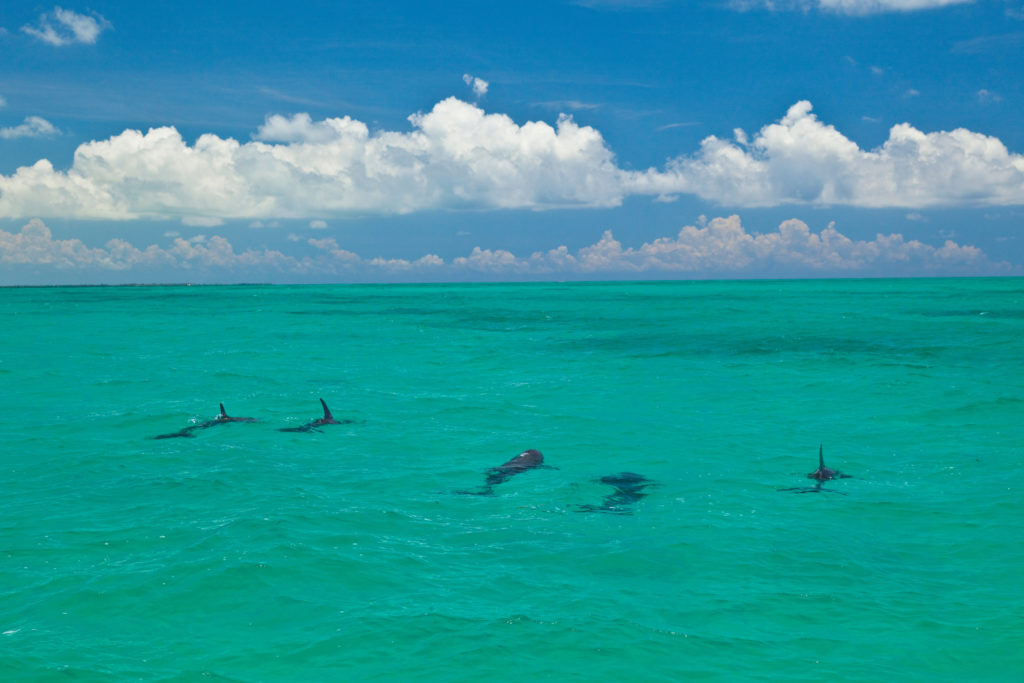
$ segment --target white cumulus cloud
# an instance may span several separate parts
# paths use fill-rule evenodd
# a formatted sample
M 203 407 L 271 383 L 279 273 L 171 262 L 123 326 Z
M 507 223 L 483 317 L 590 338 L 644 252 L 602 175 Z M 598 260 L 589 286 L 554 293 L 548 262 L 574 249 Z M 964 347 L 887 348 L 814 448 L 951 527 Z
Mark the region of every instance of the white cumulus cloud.
M 1009 152 L 999 139 L 963 129 L 925 133 L 906 123 L 893 126 L 884 145 L 867 151 L 815 116 L 807 100 L 794 104 L 780 121 L 763 127 L 753 138 L 738 129 L 732 141 L 711 136 L 702 141 L 699 153 L 671 160 L 664 171 L 652 170 L 631 177 L 631 192 L 664 195 L 689 192 L 720 203 L 745 206 L 768 206 L 784 204 L 844 205 L 863 207 L 924 207 L 1013 205 L 1024 203 L 1024 156 Z
M 106 140 L 85 143 L 77 149 L 71 169 L 59 171 L 46 159 L 0 178 L 0 217 L 54 216 L 113 219 L 149 217 L 211 216 L 256 219 L 346 215 L 358 212 L 400 213 L 443 208 L 550 208 L 574 206 L 613 206 L 622 202 L 620 172 L 600 133 L 563 115 L 554 126 L 538 121 L 519 125 L 503 114 L 488 114 L 473 105 L 451 97 L 435 105 L 431 111 L 410 116 L 411 132 L 370 131 L 366 124 L 347 117 L 314 123 L 305 115 L 269 118 L 252 142 L 242 143 L 207 133 L 190 146 L 173 127 L 126 131 Z
M 323 121 L 314 122 L 308 113 L 300 113 L 289 117 L 278 115 L 268 116 L 253 138 L 265 142 L 322 144 L 331 142 L 348 135 L 353 135 L 358 138 L 368 134 L 366 126 L 347 117 L 343 119 L 330 118 Z
M 673 158 L 663 167 L 641 172 L 620 168 L 600 132 L 562 114 L 554 125 L 539 120 L 518 124 L 505 114 L 490 114 L 473 104 L 449 97 L 427 112 L 411 115 L 409 131 L 372 131 L 365 123 L 346 117 L 315 121 L 307 114 L 268 117 L 248 143 L 206 133 L 190 145 L 174 127 L 125 131 L 110 138 L 79 145 L 70 168 L 59 171 L 46 158 L 0 178 L 0 218 L 48 217 L 121 220 L 152 218 L 203 220 L 245 219 L 251 222 L 289 218 L 319 220 L 363 214 L 398 214 L 441 209 L 541 209 L 617 207 L 629 195 L 648 195 L 664 202 L 686 193 L 731 206 L 766 206 L 798 204 L 917 208 L 1024 204 L 1024 156 L 1009 151 L 999 139 L 963 129 L 925 133 L 904 122 L 891 128 L 887 142 L 867 151 L 830 125 L 819 120 L 806 100 L 792 105 L 784 117 L 752 134 L 737 129 L 730 139 L 708 136 L 696 153 Z M 4 135 L 41 134 L 57 130 L 42 119 L 31 120 Z
M 865 15 L 892 12 L 908 12 L 940 8 L 951 5 L 971 3 L 975 0 L 733 0 L 732 6 L 744 10 L 760 6 L 772 10 L 800 10 L 817 9 L 851 15 Z
M 86 16 L 57 6 L 51 14 L 41 14 L 37 26 L 25 25 L 21 30 L 27 34 L 53 46 L 64 46 L 77 43 L 84 44 L 95 44 L 102 31 L 111 28 L 110 23 L 100 15 Z
M 488 82 L 480 78 L 472 76 L 469 74 L 463 74 L 463 81 L 472 88 L 474 94 L 478 99 L 487 93 L 489 86 Z
M 59 134 L 59 130 L 48 121 L 38 116 L 30 116 L 25 118 L 23 123 L 17 126 L 0 128 L 0 138 L 5 139 L 10 139 L 30 137 L 40 137 L 53 136 Z M 0 98 L 0 106 L 2 106 L 2 98 Z
M 849 14 L 868 14 L 886 12 L 906 12 L 938 8 L 951 5 L 971 3 L 975 0 L 814 0 L 815 3 L 823 9 Z

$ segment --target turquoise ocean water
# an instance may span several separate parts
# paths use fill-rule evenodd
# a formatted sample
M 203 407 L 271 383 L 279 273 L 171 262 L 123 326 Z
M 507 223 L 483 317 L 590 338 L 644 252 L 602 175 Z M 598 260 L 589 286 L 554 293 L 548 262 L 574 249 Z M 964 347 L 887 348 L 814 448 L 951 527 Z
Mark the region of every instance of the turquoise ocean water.
M 1 290 L 0 410 L 0 679 L 7 681 L 568 680 L 591 681 L 768 680 L 1023 680 L 1024 661 L 1024 282 L 1021 278 L 491 285 L 45 288 Z M 598 478 L 628 470 L 657 482 L 619 514 L 577 511 L 615 492 Z M 481 485 L 486 471 L 528 448 L 540 449 L 551 468 L 526 471 L 495 487 L 493 496 L 463 495 Z M 778 489 L 809 484 L 821 443 L 827 464 L 856 477 L 826 484 L 833 492 L 796 494 Z M 195 430 L 195 438 L 151 439 L 215 417 L 221 401 L 229 413 L 261 420 Z M 345 423 L 304 434 L 277 431 L 320 417 L 320 396 Z

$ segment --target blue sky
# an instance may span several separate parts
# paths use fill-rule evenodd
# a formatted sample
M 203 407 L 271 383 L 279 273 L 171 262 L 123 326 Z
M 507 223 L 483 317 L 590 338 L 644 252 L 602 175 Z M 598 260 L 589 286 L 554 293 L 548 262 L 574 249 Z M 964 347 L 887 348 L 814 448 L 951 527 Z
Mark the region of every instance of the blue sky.
M 963 275 L 1020 275 L 1024 270 L 1024 91 L 1024 0 L 593 0 L 502 3 L 456 2 L 300 2 L 268 4 L 170 2 L 37 5 L 0 2 L 0 284 L 81 284 L 138 282 L 362 282 Z

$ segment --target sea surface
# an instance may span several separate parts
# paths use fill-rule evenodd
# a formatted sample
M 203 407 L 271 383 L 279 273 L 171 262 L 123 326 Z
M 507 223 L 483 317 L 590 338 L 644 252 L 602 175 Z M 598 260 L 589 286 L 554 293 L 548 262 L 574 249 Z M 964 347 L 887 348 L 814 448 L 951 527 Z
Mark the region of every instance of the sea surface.
M 1024 675 L 1024 280 L 1017 278 L 474 285 L 116 287 L 0 289 L 0 681 L 686 681 L 690 680 L 1021 681 Z M 547 466 L 518 473 L 483 495 L 486 472 L 531 447 L 543 452 Z M 853 476 L 807 491 L 821 445 L 827 466 Z M 153 439 L 214 419 L 222 402 L 228 414 L 259 419 L 193 429 L 190 438 Z M 629 496 L 598 480 L 626 471 L 651 481 Z M 280 432 L 322 417 L 321 397 L 341 423 L 306 432 Z

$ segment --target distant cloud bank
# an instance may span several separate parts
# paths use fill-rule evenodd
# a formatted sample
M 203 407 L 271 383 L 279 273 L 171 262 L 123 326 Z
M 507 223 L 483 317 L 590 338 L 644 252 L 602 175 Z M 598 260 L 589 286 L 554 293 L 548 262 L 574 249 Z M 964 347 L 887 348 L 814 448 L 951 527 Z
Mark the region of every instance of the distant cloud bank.
M 925 133 L 906 123 L 893 126 L 883 146 L 867 151 L 815 116 L 809 101 L 795 103 L 782 119 L 751 135 L 737 128 L 731 140 L 709 135 L 695 153 L 672 158 L 663 168 L 637 171 L 620 168 L 600 132 L 563 114 L 553 126 L 540 120 L 518 124 L 505 114 L 489 114 L 476 105 L 448 97 L 428 112 L 410 115 L 411 131 L 371 131 L 366 124 L 346 116 L 315 121 L 307 114 L 269 116 L 248 143 L 205 133 L 191 145 L 172 127 L 125 131 L 110 138 L 79 145 L 69 170 L 57 170 L 46 158 L 0 178 L 0 218 L 50 217 L 117 220 L 174 218 L 213 225 L 224 219 L 271 220 L 281 218 L 323 219 L 361 214 L 400 214 L 439 209 L 546 209 L 619 206 L 628 195 L 647 195 L 664 200 L 687 193 L 727 206 L 773 206 L 789 204 L 919 208 L 1024 204 L 1024 156 L 1009 151 L 999 139 L 963 129 Z M 56 130 L 41 118 L 0 133 L 6 136 L 49 134 Z
M 683 227 L 676 236 L 661 238 L 635 248 L 625 247 L 607 230 L 598 242 L 573 252 L 563 246 L 521 257 L 508 251 L 475 248 L 467 255 L 447 261 L 432 253 L 415 260 L 367 258 L 342 248 L 334 238 L 306 239 L 296 247 L 305 254 L 289 255 L 277 250 L 251 249 L 237 252 L 225 237 L 197 235 L 187 239 L 170 232 L 171 245 L 140 248 L 123 239 L 112 239 L 102 247 L 89 247 L 79 239 L 56 239 L 42 220 L 33 218 L 15 234 L 0 230 L 0 264 L 44 266 L 57 270 L 146 272 L 164 270 L 222 281 L 252 270 L 263 279 L 402 280 L 425 281 L 475 279 L 529 280 L 546 279 L 612 279 L 617 278 L 747 276 L 770 274 L 781 276 L 951 275 L 1019 274 L 1007 263 L 993 263 L 981 250 L 947 240 L 941 247 L 930 246 L 915 240 L 906 241 L 900 234 L 880 235 L 870 242 L 847 239 L 832 224 L 817 234 L 796 218 L 782 222 L 776 231 L 763 234 L 747 232 L 736 215 Z

